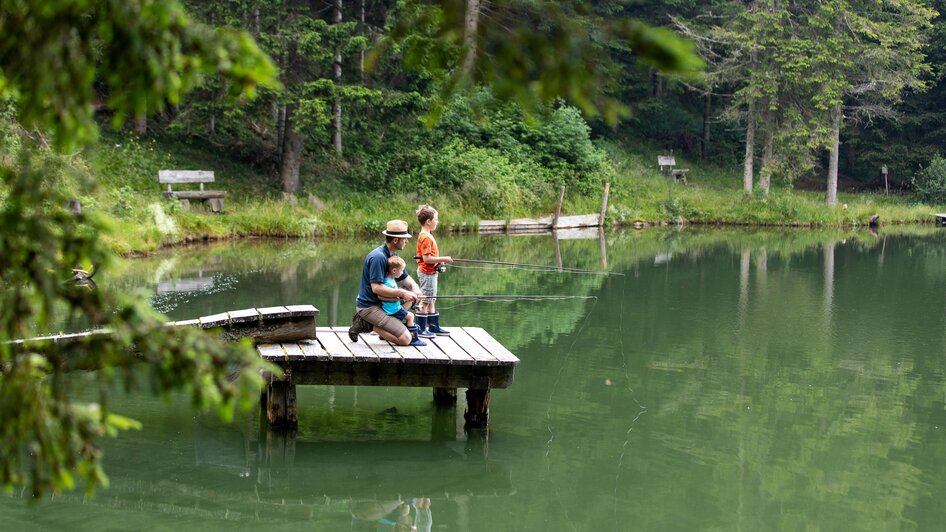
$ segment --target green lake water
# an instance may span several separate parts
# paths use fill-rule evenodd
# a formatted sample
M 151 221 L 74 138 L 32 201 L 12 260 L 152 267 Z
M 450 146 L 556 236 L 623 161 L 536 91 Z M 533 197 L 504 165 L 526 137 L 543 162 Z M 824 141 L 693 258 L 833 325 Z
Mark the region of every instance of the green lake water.
M 556 239 L 551 236 L 439 236 L 443 255 L 606 270 L 624 275 L 586 275 L 548 271 L 451 267 L 441 276 L 440 294 L 550 294 L 595 297 L 553 301 L 441 300 L 442 324 L 483 327 L 521 359 L 511 388 L 492 391 L 489 432 L 466 433 L 462 428 L 463 393 L 452 426 L 434 409 L 429 388 L 299 387 L 298 432 L 271 432 L 261 427 L 257 409 L 242 413 L 232 425 L 192 411 L 184 398 L 115 391 L 111 409 L 144 422 L 144 429 L 107 440 L 105 466 L 112 484 L 92 498 L 73 491 L 29 505 L 20 491 L 0 499 L 0 529 L 81 530 L 375 530 L 399 500 L 430 499 L 430 512 L 401 506 L 422 530 L 471 531 L 516 530 L 940 530 L 946 517 L 946 355 L 946 230 L 923 228 L 894 233 L 794 231 L 655 230 L 608 233 L 604 239 Z M 311 303 L 321 310 L 318 325 L 347 325 L 352 314 L 363 257 L 380 239 L 246 242 L 166 251 L 154 257 L 124 262 L 99 282 L 123 288 L 145 290 L 155 307 L 177 320 L 248 307 Z

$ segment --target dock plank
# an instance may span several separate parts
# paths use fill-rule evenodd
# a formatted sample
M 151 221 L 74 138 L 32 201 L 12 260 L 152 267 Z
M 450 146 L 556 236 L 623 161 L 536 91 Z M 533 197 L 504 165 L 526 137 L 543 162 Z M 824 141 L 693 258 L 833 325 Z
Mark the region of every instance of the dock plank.
M 312 305 L 287 305 L 285 308 L 289 310 L 293 318 L 294 317 L 313 317 L 319 315 L 319 310 Z
M 464 351 L 472 357 L 478 365 L 498 365 L 499 361 L 490 351 L 485 348 L 465 331 L 461 328 L 453 328 L 450 335 Z
M 303 351 L 298 343 L 285 343 L 281 345 L 286 354 L 286 360 L 292 360 L 290 361 L 300 360 L 304 360 L 306 357 Z
M 253 308 L 249 309 L 231 311 L 227 313 L 232 324 L 255 322 L 260 319 L 260 314 L 256 309 Z
M 365 343 L 364 338 L 367 334 L 359 335 L 359 342 L 352 342 L 347 334 L 348 328 L 341 326 L 338 326 L 329 328 L 332 332 L 345 346 L 353 355 L 357 359 L 376 359 L 378 355 Z
M 427 346 L 417 348 L 425 357 L 427 362 L 433 364 L 450 364 L 450 357 L 443 352 L 437 345 L 432 342 L 428 342 Z
M 221 326 L 228 324 L 228 317 L 227 313 L 221 313 L 213 315 L 207 316 L 199 318 L 201 328 L 209 328 Z
M 517 364 L 521 361 L 504 346 L 483 329 L 478 327 L 463 327 L 464 331 L 479 342 L 482 346 L 488 350 L 503 364 Z
M 257 349 L 260 355 L 264 360 L 271 361 L 283 361 L 287 360 L 286 354 L 283 348 L 280 344 L 262 344 L 257 346 Z
M 348 360 L 346 361 L 358 360 L 356 356 L 346 347 L 330 328 L 326 327 L 319 327 L 316 331 L 316 338 L 321 344 L 332 360 Z
M 377 360 L 383 360 L 388 361 L 394 358 L 400 360 L 400 355 L 396 352 L 394 348 L 390 343 L 376 335 L 368 333 L 360 335 L 360 341 L 364 342 L 373 352 Z
M 298 344 L 302 350 L 305 356 L 305 360 L 320 361 L 326 361 L 331 358 L 322 346 L 317 340 L 301 340 Z
M 292 316 L 292 312 L 285 306 L 278 306 L 276 307 L 268 307 L 255 309 L 260 313 L 263 320 L 268 320 L 280 318 L 287 318 Z
M 449 336 L 437 336 L 439 337 L 427 339 L 429 343 L 436 345 L 444 354 L 450 358 L 450 364 L 467 365 L 471 365 L 475 364 L 475 360 L 458 344 Z

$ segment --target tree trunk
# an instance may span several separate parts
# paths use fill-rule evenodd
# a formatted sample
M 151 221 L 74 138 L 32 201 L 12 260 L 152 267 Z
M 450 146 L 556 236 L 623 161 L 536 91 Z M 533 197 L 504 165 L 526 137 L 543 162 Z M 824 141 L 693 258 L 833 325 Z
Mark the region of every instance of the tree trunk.
M 710 124 L 711 110 L 712 108 L 711 95 L 708 91 L 704 97 L 703 126 L 701 148 L 701 159 L 704 161 L 708 161 L 710 140 Z
M 464 24 L 464 54 L 462 66 L 462 76 L 464 83 L 472 85 L 473 81 L 473 70 L 475 63 L 477 52 L 477 33 L 480 3 L 480 0 L 467 0 Z
M 255 8 L 253 12 L 253 35 L 255 39 L 259 39 L 260 29 L 260 12 L 259 8 Z
M 277 126 L 277 141 L 276 145 L 277 153 L 282 154 L 284 146 L 286 124 L 287 106 L 284 102 L 278 105 L 276 122 Z
M 363 48 L 360 52 L 359 64 L 361 85 L 366 85 L 365 66 L 365 51 Z M 361 0 L 360 5 L 360 20 L 362 31 L 366 31 L 365 18 L 366 20 L 366 0 Z M 365 35 L 366 39 L 370 36 L 369 35 Z
M 342 80 L 342 57 L 340 51 L 336 53 L 334 63 L 334 79 L 336 94 L 334 101 L 334 127 L 333 144 L 337 155 L 342 156 L 343 151 L 342 140 L 342 113 L 341 98 L 339 92 Z M 342 21 L 342 0 L 334 0 L 334 23 L 339 25 Z
M 654 91 L 654 96 L 658 99 L 662 97 L 663 85 L 663 78 L 659 71 L 656 75 Z
M 832 119 L 831 144 L 825 201 L 826 206 L 837 206 L 838 171 L 840 136 L 840 128 L 842 116 L 842 110 L 839 105 L 834 111 L 834 115 Z
M 295 106 L 287 106 L 285 116 L 283 148 L 281 154 L 281 168 L 280 175 L 283 192 L 293 194 L 297 193 L 299 188 L 299 176 L 301 167 L 302 149 L 302 144 L 301 139 L 292 125 L 292 114 Z
M 133 129 L 134 133 L 140 136 L 147 134 L 147 123 L 148 123 L 146 115 L 142 115 L 134 117 L 133 125 Z
M 744 194 L 751 194 L 753 186 L 753 174 L 755 131 L 755 127 L 754 104 L 750 101 L 749 106 L 745 145 L 744 168 L 743 182 L 744 190 Z
M 772 129 L 775 124 L 767 123 L 763 136 L 763 145 L 760 174 L 760 187 L 766 197 L 769 193 L 772 169 L 774 135 Z

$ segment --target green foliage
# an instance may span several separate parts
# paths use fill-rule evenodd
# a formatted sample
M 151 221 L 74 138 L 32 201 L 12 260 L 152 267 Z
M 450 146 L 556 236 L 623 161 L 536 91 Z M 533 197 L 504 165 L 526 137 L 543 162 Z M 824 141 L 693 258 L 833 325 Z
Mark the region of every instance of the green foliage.
M 141 299 L 72 282 L 72 268 L 108 271 L 112 258 L 100 235 L 107 234 L 108 224 L 97 214 L 74 214 L 65 208 L 69 199 L 91 195 L 91 182 L 81 160 L 58 155 L 45 148 L 46 141 L 38 129 L 34 137 L 7 119 L 14 108 L 25 125 L 55 131 L 55 148 L 63 151 L 86 144 L 98 131 L 92 119 L 93 80 L 110 89 L 108 103 L 119 123 L 126 114 L 141 116 L 179 100 L 182 93 L 194 86 L 202 72 L 218 72 L 229 80 L 232 93 L 251 94 L 256 83 L 273 84 L 274 67 L 246 34 L 192 25 L 177 3 L 148 0 L 76 0 L 52 3 L 29 0 L 0 0 L 0 107 L 3 138 L 0 166 L 0 292 L 0 414 L 0 480 L 7 491 L 18 485 L 28 486 L 34 495 L 76 487 L 77 475 L 89 491 L 107 481 L 101 465 L 100 437 L 138 426 L 134 421 L 109 412 L 105 384 L 123 373 L 129 386 L 127 367 L 143 360 L 151 370 L 151 388 L 162 395 L 174 390 L 188 391 L 195 407 L 215 408 L 227 419 L 238 401 L 245 406 L 261 385 L 259 371 L 265 367 L 248 345 L 223 343 L 195 329 L 167 329 L 162 318 Z M 115 174 L 130 176 L 131 187 L 116 187 L 112 213 L 126 216 L 132 209 L 136 181 L 155 170 L 143 167 L 153 158 L 140 156 L 144 147 L 135 144 L 105 165 Z M 67 372 L 77 369 L 97 370 L 92 377 L 101 384 L 98 404 L 76 402 Z M 72 343 L 38 340 L 10 342 L 52 332 L 55 324 L 99 329 L 103 332 Z M 35 140 L 42 148 L 18 145 L 16 134 Z
M 703 67 L 692 44 L 664 28 L 656 28 L 637 20 L 596 16 L 585 3 L 504 0 L 491 3 L 487 16 L 478 8 L 471 18 L 466 10 L 477 3 L 446 1 L 435 7 L 404 2 L 388 37 L 381 46 L 400 45 L 407 67 L 428 72 L 441 79 L 440 103 L 448 102 L 456 92 L 473 88 L 480 84 L 487 85 L 500 100 L 517 103 L 528 114 L 538 113 L 555 99 L 565 98 L 588 116 L 603 116 L 610 125 L 626 114 L 626 107 L 607 92 L 615 65 L 607 52 L 607 46 L 629 46 L 638 57 L 669 72 L 694 73 Z M 437 117 L 442 107 L 434 106 L 432 117 Z
M 107 105 L 115 112 L 115 124 L 121 124 L 126 116 L 143 116 L 160 110 L 166 102 L 177 103 L 185 92 L 195 87 L 203 73 L 219 72 L 230 81 L 231 95 L 252 94 L 257 84 L 274 85 L 275 68 L 247 34 L 224 28 L 216 30 L 190 22 L 178 2 L 151 0 L 70 0 L 51 3 L 40 0 L 2 0 L 0 6 L 0 95 L 17 98 L 19 119 L 25 124 L 55 131 L 58 148 L 66 151 L 93 140 L 97 129 L 92 119 L 93 81 L 99 80 L 111 89 Z
M 261 384 L 258 375 L 260 360 L 248 346 L 221 343 L 194 330 L 167 330 L 160 315 L 149 309 L 144 301 L 101 289 L 91 290 L 71 282 L 71 267 L 93 265 L 97 271 L 108 270 L 112 258 L 96 237 L 106 226 L 94 216 L 74 215 L 65 208 L 68 196 L 58 182 L 68 173 L 73 181 L 89 186 L 60 156 L 24 152 L 16 169 L 0 167 L 0 186 L 9 193 L 0 210 L 3 233 L 0 237 L 0 281 L 6 288 L 0 296 L 0 405 L 5 420 L 0 430 L 0 478 L 6 490 L 17 484 L 29 485 L 35 494 L 74 488 L 76 472 L 89 490 L 106 481 L 101 466 L 100 436 L 136 425 L 108 411 L 107 398 L 103 391 L 97 404 L 77 403 L 71 396 L 72 381 L 64 373 L 74 369 L 103 369 L 94 375 L 102 383 L 117 377 L 109 368 L 126 368 L 142 360 L 150 364 L 153 390 L 159 393 L 180 389 L 189 392 L 195 407 L 217 407 L 222 415 L 229 416 L 238 400 L 247 401 Z M 18 346 L 7 341 L 47 334 L 55 323 L 74 323 L 111 332 L 67 345 L 38 341 Z M 230 381 L 228 374 L 239 374 L 238 380 Z
M 938 205 L 946 204 L 946 159 L 939 155 L 935 155 L 929 162 L 914 178 L 912 182 L 914 190 L 914 196 L 921 202 Z
M 551 196 L 547 181 L 543 180 L 544 169 L 533 163 L 519 163 L 510 161 L 500 150 L 471 146 L 458 139 L 430 155 L 423 164 L 401 179 L 401 187 L 408 187 L 425 195 L 435 191 L 456 190 L 461 200 L 485 216 L 505 216 L 523 209 L 534 209 L 544 197 Z

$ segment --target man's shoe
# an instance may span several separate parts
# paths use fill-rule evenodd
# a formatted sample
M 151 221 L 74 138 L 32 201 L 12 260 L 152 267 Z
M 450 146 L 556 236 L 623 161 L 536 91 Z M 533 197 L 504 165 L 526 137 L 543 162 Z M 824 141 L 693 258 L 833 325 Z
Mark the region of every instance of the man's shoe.
M 373 330 L 373 325 L 365 320 L 356 312 L 353 316 L 352 320 L 352 324 L 348 332 L 349 339 L 353 342 L 358 342 L 358 334 L 366 333 Z

